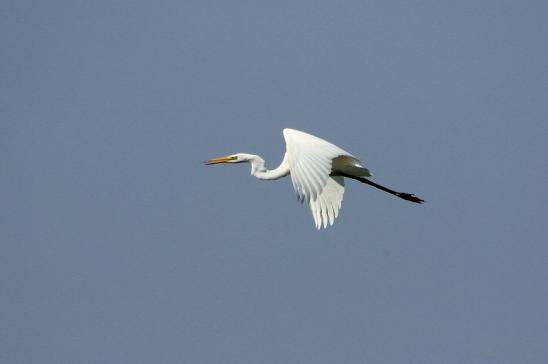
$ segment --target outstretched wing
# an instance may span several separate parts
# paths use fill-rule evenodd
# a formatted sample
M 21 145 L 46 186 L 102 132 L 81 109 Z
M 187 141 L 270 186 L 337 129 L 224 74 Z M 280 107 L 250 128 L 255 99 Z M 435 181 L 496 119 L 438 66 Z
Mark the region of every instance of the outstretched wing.
M 344 178 L 339 176 L 330 176 L 334 159 L 340 156 L 345 156 L 359 164 L 358 160 L 348 152 L 322 139 L 306 133 L 292 129 L 284 129 L 283 132 L 286 143 L 286 151 L 290 169 L 291 179 L 299 200 L 302 202 L 306 201 L 310 208 L 317 228 L 326 227 L 328 223 L 332 225 L 340 209 L 344 191 Z

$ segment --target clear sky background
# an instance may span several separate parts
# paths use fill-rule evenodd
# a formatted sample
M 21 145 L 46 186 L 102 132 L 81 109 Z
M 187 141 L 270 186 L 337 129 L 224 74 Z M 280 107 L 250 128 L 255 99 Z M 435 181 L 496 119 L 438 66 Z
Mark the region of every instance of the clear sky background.
M 163 1 L 7 1 L 1 4 L 0 111 L 0 362 L 9 363 L 548 363 L 548 4 L 544 1 Z M 325 138 L 361 158 L 379 183 L 420 196 L 428 202 L 417 206 L 358 183 L 348 182 L 341 215 L 332 228 L 317 232 L 308 209 L 298 204 L 289 179 L 264 183 L 249 176 L 249 166 L 203 166 L 205 158 L 239 152 L 259 153 L 274 168 L 284 154 L 283 127 L 300 129 Z

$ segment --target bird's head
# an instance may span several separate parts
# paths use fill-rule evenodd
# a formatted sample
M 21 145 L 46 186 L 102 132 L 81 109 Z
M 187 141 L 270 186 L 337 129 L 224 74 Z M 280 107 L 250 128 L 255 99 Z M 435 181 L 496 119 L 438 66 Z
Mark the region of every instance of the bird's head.
M 238 163 L 249 162 L 254 156 L 254 155 L 243 153 L 236 153 L 238 154 L 233 154 L 231 155 L 213 158 L 203 162 L 207 165 L 215 164 L 228 163 Z

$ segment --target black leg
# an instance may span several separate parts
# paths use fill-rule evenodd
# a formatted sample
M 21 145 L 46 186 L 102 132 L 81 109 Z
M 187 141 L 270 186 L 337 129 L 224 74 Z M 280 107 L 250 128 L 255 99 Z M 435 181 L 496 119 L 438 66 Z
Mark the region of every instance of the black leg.
M 386 192 L 394 195 L 405 200 L 421 204 L 425 201 L 421 199 L 414 195 L 409 193 L 399 192 L 395 191 L 383 186 L 369 180 L 364 177 L 353 176 L 344 174 L 341 174 L 342 176 L 356 180 L 374 187 Z

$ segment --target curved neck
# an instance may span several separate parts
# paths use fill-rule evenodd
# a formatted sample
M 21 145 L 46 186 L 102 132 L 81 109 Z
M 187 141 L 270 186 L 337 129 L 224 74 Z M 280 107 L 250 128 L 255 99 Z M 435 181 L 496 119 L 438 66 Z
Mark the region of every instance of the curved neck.
M 261 157 L 257 156 L 253 156 L 249 161 L 251 165 L 251 174 L 259 179 L 264 180 L 275 180 L 288 175 L 290 171 L 289 168 L 289 164 L 287 160 L 287 154 L 285 154 L 283 159 L 280 165 L 276 168 L 272 170 L 268 170 L 265 166 L 265 161 Z

